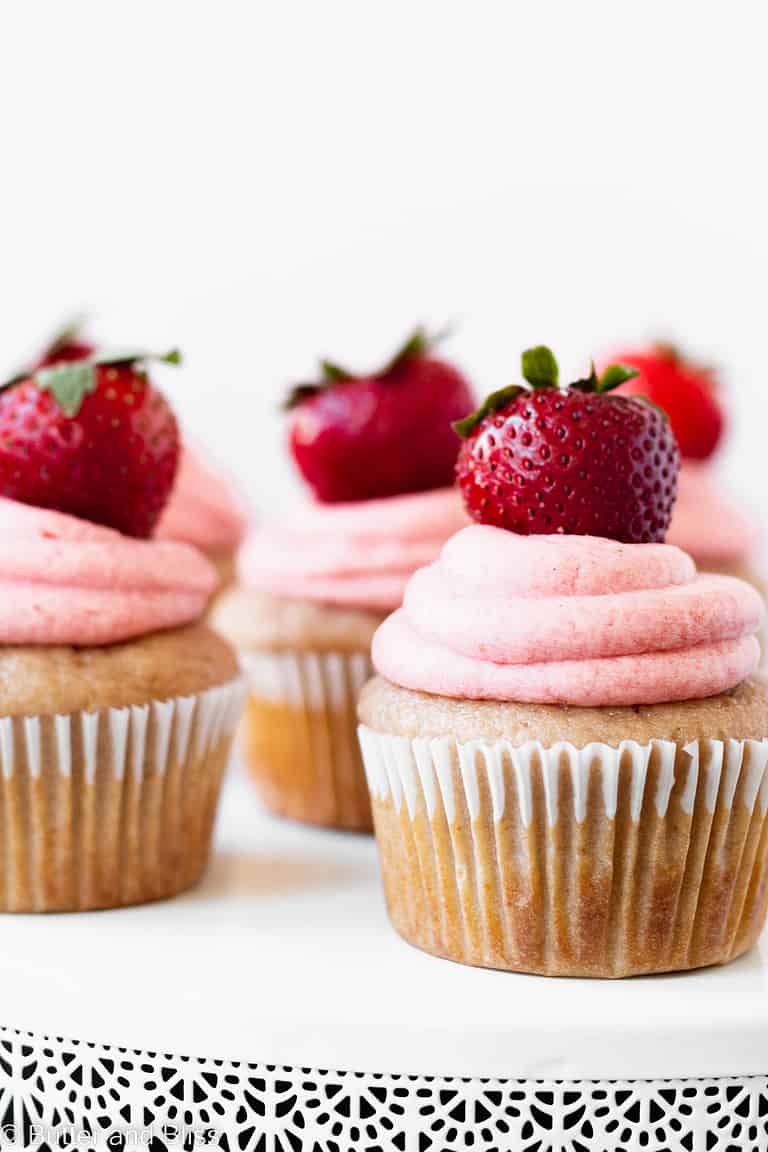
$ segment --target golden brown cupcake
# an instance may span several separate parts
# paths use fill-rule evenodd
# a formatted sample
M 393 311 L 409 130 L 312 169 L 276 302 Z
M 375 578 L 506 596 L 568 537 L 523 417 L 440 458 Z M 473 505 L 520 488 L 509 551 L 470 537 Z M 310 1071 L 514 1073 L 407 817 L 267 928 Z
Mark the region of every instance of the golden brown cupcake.
M 60 338 L 35 370 L 0 386 L 0 909 L 4 911 L 65 911 L 113 907 L 171 896 L 198 881 L 207 860 L 220 781 L 242 702 L 242 684 L 235 655 L 226 643 L 198 623 L 216 583 L 216 572 L 200 553 L 185 544 L 150 539 L 172 487 L 179 455 L 178 425 L 170 407 L 149 377 L 147 352 L 100 353 L 68 338 Z M 181 355 L 173 350 L 158 359 L 178 365 Z
M 213 622 L 239 648 L 250 682 L 245 741 L 248 766 L 266 804 L 278 814 L 310 823 L 361 831 L 371 831 L 370 807 L 356 734 L 356 698 L 370 671 L 370 639 L 385 614 L 401 602 L 405 581 L 416 568 L 434 558 L 449 535 L 467 521 L 453 485 L 458 439 L 450 424 L 464 412 L 472 397 L 465 379 L 455 367 L 433 355 L 430 339 L 418 329 L 381 370 L 357 375 L 324 360 L 318 381 L 296 387 L 287 400 L 287 437 L 295 463 L 313 494 L 296 509 L 262 524 L 244 545 L 239 564 L 240 585 L 217 606 Z
M 410 579 L 402 608 L 387 619 L 373 638 L 373 661 L 380 675 L 364 689 L 359 706 L 361 743 L 370 786 L 387 903 L 394 926 L 408 941 L 436 955 L 475 965 L 550 975 L 617 977 L 724 963 L 750 948 L 762 930 L 768 901 L 768 686 L 756 673 L 763 602 L 750 585 L 729 577 L 697 574 L 690 556 L 659 541 L 670 516 L 676 466 L 674 443 L 661 415 L 638 399 L 605 397 L 596 378 L 562 391 L 539 376 L 532 392 L 517 388 L 491 399 L 469 427 L 458 471 L 470 507 L 504 522 L 548 526 L 553 533 L 523 535 L 485 522 L 462 530 L 447 543 L 439 560 Z M 569 533 L 585 518 L 619 539 Z
M 236 657 L 227 643 L 197 622 L 215 585 L 215 574 L 203 557 L 184 545 L 130 539 L 107 528 L 7 500 L 0 500 L 0 785 L 0 906 L 3 911 L 66 911 L 112 907 L 168 897 L 196 884 L 207 862 L 219 788 L 242 703 L 242 687 Z

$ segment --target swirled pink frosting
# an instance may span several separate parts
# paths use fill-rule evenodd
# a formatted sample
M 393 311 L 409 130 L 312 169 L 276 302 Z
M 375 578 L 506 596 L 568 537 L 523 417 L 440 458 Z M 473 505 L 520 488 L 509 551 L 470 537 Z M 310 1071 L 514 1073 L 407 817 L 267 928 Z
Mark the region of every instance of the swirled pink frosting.
M 240 555 L 240 577 L 245 584 L 270 594 L 350 607 L 389 610 L 401 604 L 407 581 L 416 569 L 435 560 L 447 538 L 469 521 L 457 491 L 452 488 L 376 500 L 334 504 L 308 503 L 299 507 L 285 523 L 274 521 L 257 527 L 248 539 Z
M 171 497 L 157 527 L 156 535 L 159 539 L 180 541 L 191 544 L 207 553 L 232 552 L 236 550 L 245 534 L 247 523 L 243 508 L 229 483 L 202 460 L 199 454 L 185 445 L 182 451 L 177 477 Z
M 678 495 L 666 541 L 690 553 L 700 567 L 749 560 L 757 545 L 759 532 L 756 522 L 747 511 L 724 494 L 717 476 L 708 465 L 684 462 L 678 480 Z
M 747 584 L 730 576 L 698 575 L 690 557 L 676 547 L 659 544 L 621 544 L 610 540 L 576 536 L 519 536 L 494 527 L 474 525 L 458 533 L 446 544 L 438 561 L 417 572 L 408 584 L 402 609 L 389 616 L 377 631 L 373 644 L 374 665 L 383 676 L 404 687 L 452 697 L 585 706 L 637 705 L 706 697 L 732 688 L 757 669 L 760 657 L 755 633 L 765 612 L 760 596 Z
M 200 553 L 185 544 L 128 538 L 108 528 L 54 512 L 0 498 L 0 644 L 60 644 L 80 646 L 104 645 L 191 622 L 201 615 L 217 583 L 216 572 Z

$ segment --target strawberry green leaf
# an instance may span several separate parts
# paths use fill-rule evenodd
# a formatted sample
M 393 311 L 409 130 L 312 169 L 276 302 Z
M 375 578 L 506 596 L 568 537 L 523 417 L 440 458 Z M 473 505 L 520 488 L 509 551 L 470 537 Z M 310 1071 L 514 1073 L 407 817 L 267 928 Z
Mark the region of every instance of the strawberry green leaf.
M 317 382 L 299 384 L 291 388 L 281 406 L 282 411 L 289 411 L 311 397 L 336 384 L 370 377 L 385 378 L 394 372 L 410 359 L 426 355 L 450 333 L 448 327 L 433 334 L 429 332 L 422 326 L 418 326 L 410 335 L 384 367 L 373 372 L 357 373 L 348 370 L 334 361 L 326 359 L 320 361 L 320 378 Z
M 454 422 L 452 426 L 461 438 L 467 438 L 487 416 L 507 406 L 514 398 L 528 390 L 518 385 L 512 385 L 491 393 L 477 410 L 461 420 Z
M 95 392 L 97 386 L 96 373 L 93 361 L 80 361 L 58 365 L 38 371 L 33 378 L 39 390 L 51 392 L 59 406 L 67 417 L 71 418 L 77 415 L 87 394 Z
M 321 374 L 323 382 L 330 384 L 346 381 L 352 378 L 352 374 L 348 371 L 336 363 L 326 359 L 322 359 L 320 363 Z
M 600 378 L 596 383 L 595 392 L 602 393 L 611 391 L 627 381 L 639 376 L 639 371 L 635 368 L 617 363 L 608 366 L 605 370 Z
M 179 349 L 172 349 L 165 353 L 155 353 L 142 350 L 120 350 L 114 351 L 107 351 L 96 353 L 88 362 L 99 365 L 117 365 L 151 361 L 177 365 L 182 364 L 182 355 Z
M 323 391 L 326 385 L 313 383 L 306 383 L 293 386 L 288 393 L 280 406 L 281 410 L 287 412 L 298 406 L 311 397 Z
M 426 355 L 434 345 L 435 339 L 430 337 L 423 326 L 418 326 L 410 335 L 382 370 L 381 374 L 386 376 L 406 361 L 414 357 Z
M 526 350 L 522 354 L 522 374 L 525 380 L 534 388 L 557 388 L 559 372 L 557 361 L 550 349 L 545 346 L 537 346 Z

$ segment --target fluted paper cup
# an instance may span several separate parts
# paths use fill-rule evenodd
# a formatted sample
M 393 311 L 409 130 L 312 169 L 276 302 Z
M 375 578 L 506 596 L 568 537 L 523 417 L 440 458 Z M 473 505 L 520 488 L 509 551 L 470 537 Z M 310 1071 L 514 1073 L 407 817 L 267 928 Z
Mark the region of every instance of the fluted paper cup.
M 548 748 L 534 741 L 515 748 L 506 740 L 459 743 L 451 737 L 411 739 L 360 727 L 360 739 L 371 794 L 387 904 L 394 927 L 406 940 L 430 953 L 472 965 L 551 975 L 611 977 L 694 968 L 727 962 L 752 947 L 761 932 L 768 902 L 768 741 L 625 742 L 614 748 L 597 742 L 580 749 L 563 742 Z
M 207 863 L 213 823 L 221 781 L 244 698 L 244 681 L 236 680 L 193 695 L 131 707 L 60 715 L 0 718 L 0 911 L 76 911 L 123 906 L 169 897 L 197 883 Z
M 360 690 L 372 673 L 369 652 L 281 651 L 243 652 L 240 657 L 250 684 L 245 726 L 245 749 L 248 766 L 264 803 L 280 816 L 335 828 L 370 832 L 372 828 L 370 801 L 358 744 L 356 706 Z

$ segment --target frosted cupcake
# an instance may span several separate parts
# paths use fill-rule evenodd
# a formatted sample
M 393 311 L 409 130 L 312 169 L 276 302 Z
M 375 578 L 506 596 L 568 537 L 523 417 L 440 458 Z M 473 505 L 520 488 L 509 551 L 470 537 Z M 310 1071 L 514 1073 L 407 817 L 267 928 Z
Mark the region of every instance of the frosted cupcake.
M 182 448 L 177 476 L 168 504 L 159 522 L 156 532 L 158 539 L 175 540 L 190 544 L 202 551 L 217 570 L 220 588 L 232 583 L 235 572 L 235 555 L 245 535 L 246 519 L 242 505 L 230 483 L 205 461 L 201 453 L 186 443 Z
M 2 823 L 0 827 L 0 906 L 3 911 L 64 911 L 113 907 L 171 896 L 197 882 L 206 864 L 219 788 L 243 695 L 236 658 L 227 644 L 199 622 L 216 582 L 215 572 L 201 555 L 184 544 L 148 540 L 173 480 L 178 439 L 174 416 L 149 380 L 143 357 L 122 356 L 41 372 L 0 389 L 0 745 Z
M 361 693 L 360 736 L 371 792 L 387 902 L 395 928 L 409 941 L 430 952 L 469 964 L 552 975 L 615 977 L 723 963 L 746 951 L 759 937 L 768 904 L 768 688 L 756 674 L 762 601 L 750 586 L 732 577 L 697 574 L 692 559 L 663 540 L 674 498 L 677 451 L 668 425 L 658 411 L 638 398 L 602 395 L 621 370 L 560 390 L 552 360 L 539 351 L 523 365 L 533 390 L 506 389 L 467 423 L 458 473 L 470 511 L 484 523 L 462 530 L 446 545 L 439 561 L 413 576 L 402 608 L 387 619 L 373 640 L 377 676 Z
M 720 387 L 714 370 L 691 361 L 671 345 L 659 344 L 650 348 L 622 351 L 617 358 L 638 370 L 638 375 L 621 387 L 624 394 L 644 395 L 667 412 L 681 452 L 682 461 L 677 500 L 666 540 L 688 552 L 701 570 L 735 575 L 750 582 L 764 594 L 766 586 L 759 565 L 759 530 L 755 518 L 726 488 L 716 466 L 716 458 L 727 430 L 727 421 Z
M 423 333 L 417 333 L 384 369 L 369 377 L 355 377 L 325 362 L 323 383 L 298 387 L 289 401 L 289 439 L 294 457 L 313 494 L 284 519 L 263 522 L 250 537 L 241 553 L 238 584 L 215 607 L 214 624 L 240 651 L 251 682 L 245 729 L 248 766 L 266 804 L 278 814 L 311 823 L 363 831 L 371 830 L 370 804 L 356 736 L 356 699 L 371 671 L 369 642 L 385 615 L 400 603 L 408 578 L 417 568 L 435 558 L 446 539 L 467 521 L 458 493 L 451 485 L 459 440 L 448 424 L 471 403 L 468 386 L 456 369 L 433 356 Z

